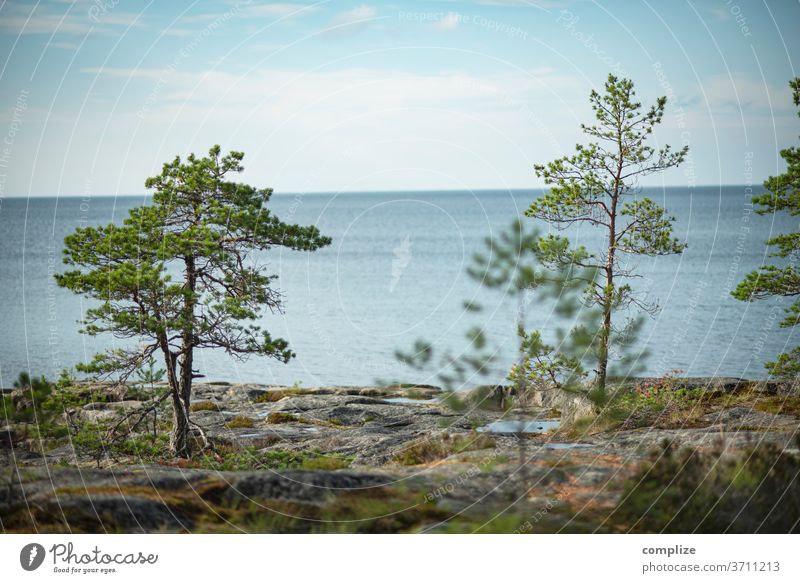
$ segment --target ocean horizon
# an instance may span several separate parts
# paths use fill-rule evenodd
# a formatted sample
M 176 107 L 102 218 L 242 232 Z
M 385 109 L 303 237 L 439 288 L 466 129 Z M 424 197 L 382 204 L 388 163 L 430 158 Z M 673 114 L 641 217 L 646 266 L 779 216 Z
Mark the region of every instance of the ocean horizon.
M 517 305 L 500 294 L 481 289 L 464 273 L 473 253 L 481 250 L 483 238 L 497 234 L 520 216 L 541 189 L 514 190 L 275 193 L 268 207 L 284 221 L 316 225 L 334 240 L 330 246 L 312 255 L 277 248 L 254 258 L 269 266 L 286 301 L 285 314 L 266 314 L 262 321 L 271 334 L 287 339 L 298 356 L 287 365 L 258 357 L 239 363 L 222 354 L 200 351 L 195 363 L 207 380 L 312 386 L 372 384 L 380 380 L 437 384 L 434 368 L 428 373 L 410 370 L 395 359 L 395 350 L 409 348 L 418 337 L 432 342 L 438 350 L 457 353 L 465 348 L 464 331 L 479 322 L 462 308 L 464 300 L 480 300 L 487 309 L 482 322 L 497 353 L 498 365 L 491 380 L 500 381 L 516 356 L 514 321 Z M 730 298 L 730 292 L 748 272 L 769 261 L 764 240 L 794 227 L 792 217 L 755 215 L 750 197 L 763 191 L 759 185 L 643 188 L 676 218 L 675 236 L 689 244 L 683 255 L 635 259 L 641 277 L 632 281 L 635 288 L 660 305 L 660 311 L 645 322 L 637 347 L 650 355 L 641 359 L 642 374 L 657 376 L 676 369 L 689 376 L 717 375 L 764 378 L 763 363 L 792 345 L 792 331 L 778 328 L 785 299 L 746 303 Z M 51 377 L 119 341 L 107 336 L 88 337 L 77 332 L 87 301 L 56 286 L 52 274 L 62 269 L 61 252 L 64 236 L 80 226 L 122 221 L 130 208 L 146 201 L 150 195 L 5 198 L 0 205 L 0 224 L 3 234 L 0 261 L 0 305 L 3 333 L 0 339 L 0 385 L 8 386 L 22 370 Z M 551 307 L 529 298 L 527 326 L 552 334 L 560 324 Z M 601 232 L 583 226 L 560 233 L 591 249 L 600 243 Z M 539 222 L 541 233 L 556 232 Z

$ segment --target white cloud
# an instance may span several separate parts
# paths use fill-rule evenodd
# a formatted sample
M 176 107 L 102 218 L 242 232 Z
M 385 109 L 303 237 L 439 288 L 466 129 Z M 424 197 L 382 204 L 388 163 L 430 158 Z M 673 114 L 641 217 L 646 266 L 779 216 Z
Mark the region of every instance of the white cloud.
M 57 34 L 76 35 L 83 35 L 92 31 L 104 33 L 110 33 L 122 27 L 141 26 L 139 14 L 125 12 L 92 10 L 97 8 L 97 4 L 85 5 L 64 5 L 63 9 L 47 4 L 26 5 L 11 3 L 6 3 L 0 10 L 0 31 L 23 35 L 42 34 L 53 35 Z
M 420 107 L 441 107 L 477 111 L 501 111 L 519 107 L 532 102 L 535 96 L 546 96 L 549 102 L 573 90 L 585 101 L 580 85 L 574 77 L 560 75 L 549 69 L 532 70 L 526 75 L 514 73 L 477 76 L 454 72 L 429 75 L 379 69 L 353 69 L 325 72 L 299 72 L 275 69 L 252 71 L 242 76 L 222 69 L 204 73 L 172 72 L 151 68 L 83 68 L 82 72 L 101 76 L 140 80 L 161 84 L 157 101 L 152 111 L 155 116 L 160 109 L 167 116 L 175 114 L 173 107 L 199 107 L 225 115 L 227 109 L 235 104 L 234 117 L 248 108 L 265 109 L 278 118 L 297 114 L 299 124 L 306 124 L 312 115 L 317 122 L 336 123 L 343 116 L 397 109 Z
M 0 30 L 16 34 L 51 34 L 57 32 L 72 34 L 84 34 L 93 28 L 87 18 L 79 19 L 62 14 L 47 12 L 43 7 L 34 7 L 30 10 L 20 5 L 8 4 L 7 13 L 4 13 L 0 19 Z
M 699 7 L 701 11 L 706 13 L 717 21 L 723 22 L 731 20 L 732 16 L 730 10 L 723 6 L 707 5 L 709 6 L 704 5 Z
M 375 7 L 366 5 L 361 5 L 348 11 L 338 13 L 334 19 L 334 21 L 342 24 L 356 22 L 361 20 L 373 18 L 377 15 L 377 11 Z
M 270 17 L 277 16 L 287 16 L 296 14 L 313 12 L 318 10 L 318 6 L 310 4 L 290 3 L 253 3 L 242 9 L 242 14 L 249 17 L 255 17 L 266 16 Z
M 334 16 L 328 25 L 326 31 L 330 33 L 342 34 L 349 33 L 357 33 L 367 28 L 372 20 L 376 19 L 378 13 L 376 7 L 363 4 L 350 10 L 340 12 Z
M 549 9 L 563 8 L 567 3 L 563 1 L 555 0 L 464 0 L 431 0 L 437 3 L 442 2 L 455 2 L 485 6 L 511 7 L 514 8 L 534 8 L 546 11 Z
M 702 88 L 709 107 L 718 112 L 725 111 L 754 111 L 768 114 L 772 111 L 783 112 L 793 108 L 791 91 L 788 85 L 777 86 L 767 83 L 753 75 L 735 72 L 730 75 L 715 75 L 703 82 Z M 700 100 L 694 100 L 702 110 L 706 108 L 706 103 L 701 93 Z
M 445 16 L 436 23 L 436 27 L 441 30 L 446 31 L 451 31 L 457 29 L 462 19 L 461 15 L 456 12 L 448 12 Z
M 59 1 L 54 4 L 38 3 L 34 5 L 19 4 L 8 2 L 0 5 L 0 32 L 27 35 L 39 34 L 44 35 L 84 35 L 91 32 L 106 34 L 117 34 L 121 28 L 134 27 L 142 27 L 146 24 L 140 14 L 120 11 L 121 4 L 104 9 L 102 4 L 92 0 L 76 0 L 72 1 Z M 253 3 L 233 2 L 231 13 L 242 19 L 268 18 L 288 18 L 313 12 L 319 9 L 317 5 L 302 3 Z M 181 18 L 181 26 L 176 26 L 166 29 L 162 27 L 154 29 L 166 36 L 188 37 L 196 31 L 189 27 L 190 23 L 204 23 L 219 19 L 228 13 L 215 13 L 190 14 Z M 349 12 L 355 17 L 362 13 L 362 7 Z

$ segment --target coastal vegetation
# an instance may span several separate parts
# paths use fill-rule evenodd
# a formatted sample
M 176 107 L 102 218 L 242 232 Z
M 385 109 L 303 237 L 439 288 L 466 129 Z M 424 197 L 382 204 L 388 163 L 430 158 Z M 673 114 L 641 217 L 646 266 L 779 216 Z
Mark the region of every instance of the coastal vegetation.
M 173 413 L 169 450 L 176 456 L 187 458 L 192 454 L 191 417 L 192 382 L 203 375 L 195 368 L 194 356 L 197 349 L 219 349 L 239 360 L 255 355 L 286 362 L 294 356 L 286 339 L 274 338 L 255 322 L 264 311 L 282 312 L 284 300 L 275 285 L 276 277 L 252 259 L 254 253 L 280 247 L 311 252 L 331 243 L 316 227 L 284 223 L 267 208 L 273 190 L 235 182 L 232 178 L 243 170 L 241 152 L 222 153 L 219 146 L 213 146 L 205 157 L 190 156 L 184 161 L 178 157 L 163 166 L 162 173 L 146 180 L 145 186 L 153 191 L 152 204 L 133 208 L 121 225 L 79 228 L 64 240 L 64 262 L 72 269 L 56 275 L 57 284 L 94 301 L 86 313 L 82 332 L 89 335 L 109 334 L 130 344 L 97 354 L 91 362 L 79 364 L 78 370 L 123 383 L 157 356 L 163 360 Z
M 640 532 L 673 533 L 779 533 L 796 532 L 800 519 L 800 456 L 771 444 L 755 443 L 732 456 L 719 441 L 712 449 L 701 451 L 678 448 L 665 441 L 626 483 L 620 502 L 608 518 L 608 523 L 615 523 L 628 530 Z

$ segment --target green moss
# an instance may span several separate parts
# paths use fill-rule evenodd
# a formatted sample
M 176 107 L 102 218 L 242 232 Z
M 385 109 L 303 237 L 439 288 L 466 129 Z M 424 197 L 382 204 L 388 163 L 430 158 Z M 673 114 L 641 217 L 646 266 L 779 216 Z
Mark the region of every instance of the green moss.
M 276 470 L 297 469 L 322 470 L 335 470 L 349 467 L 351 458 L 337 454 L 326 454 L 316 449 L 308 451 L 270 450 L 258 450 L 254 448 L 247 448 L 239 450 L 233 448 L 226 450 L 221 450 L 215 454 L 205 454 L 195 457 L 191 462 L 190 467 L 194 467 L 222 471 Z
M 270 412 L 266 418 L 267 423 L 272 424 L 281 424 L 286 423 L 301 422 L 299 417 L 295 415 L 290 413 L 280 412 Z
M 330 455 L 326 455 L 324 456 L 310 458 L 304 461 L 301 467 L 308 470 L 335 470 L 347 468 L 351 465 L 351 459 L 345 457 Z
M 746 385 L 739 390 L 730 392 L 702 388 L 686 389 L 674 383 L 666 385 L 659 384 L 655 387 L 623 387 L 610 397 L 609 401 L 596 415 L 577 419 L 561 426 L 559 433 L 569 438 L 578 438 L 589 433 L 617 430 L 627 430 L 648 427 L 668 429 L 705 426 L 709 423 L 703 419 L 706 415 L 719 412 L 732 407 L 749 407 L 762 412 L 800 416 L 800 397 L 767 396 Z M 746 425 L 738 430 L 751 430 Z
M 431 398 L 430 392 L 429 393 L 417 388 L 411 388 L 405 391 L 404 391 L 403 395 L 405 398 L 417 400 L 426 400 Z
M 226 427 L 231 429 L 242 428 L 250 428 L 254 427 L 255 421 L 247 416 L 241 415 L 237 415 L 230 419 L 225 425 Z
M 327 427 L 342 427 L 345 425 L 343 421 L 333 418 L 327 421 L 312 419 L 286 412 L 272 412 L 267 415 L 266 422 L 270 424 L 301 423 L 299 424 L 317 425 Z

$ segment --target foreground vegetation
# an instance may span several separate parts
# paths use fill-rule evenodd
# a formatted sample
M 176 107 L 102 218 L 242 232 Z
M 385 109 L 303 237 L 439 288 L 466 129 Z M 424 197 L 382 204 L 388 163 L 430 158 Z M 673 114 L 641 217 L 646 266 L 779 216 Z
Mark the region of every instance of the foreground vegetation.
M 171 421 L 166 404 L 137 425 L 129 404 L 156 402 L 165 388 L 137 384 L 118 397 L 100 387 L 63 379 L 55 383 L 23 376 L 14 392 L 2 397 L 3 413 L 11 423 L 2 436 L 11 440 L 0 447 L 8 469 L 0 474 L 0 521 L 5 531 L 74 532 L 490 532 L 702 532 L 796 531 L 798 449 L 788 438 L 800 424 L 800 399 L 788 384 L 724 383 L 698 386 L 674 377 L 642 381 L 612 389 L 606 409 L 586 417 L 570 417 L 565 409 L 562 427 L 550 433 L 514 436 L 480 433 L 475 428 L 494 419 L 513 419 L 531 404 L 513 391 L 488 386 L 447 404 L 387 404 L 381 395 L 398 395 L 391 389 L 344 390 L 338 393 L 281 389 L 253 391 L 250 386 L 200 387 L 195 414 L 213 446 L 186 460 L 164 455 Z M 242 394 L 242 402 L 212 398 L 222 389 L 229 399 Z M 540 419 L 563 413 L 539 408 Z M 700 513 L 714 500 L 713 514 Z M 781 499 L 780 514 L 772 505 Z
M 687 387 L 681 379 L 666 375 L 662 378 L 619 386 L 613 390 L 606 405 L 597 414 L 578 418 L 561 430 L 566 435 L 576 438 L 589 434 L 609 431 L 628 430 L 651 427 L 663 429 L 681 429 L 708 425 L 709 419 L 714 420 L 714 414 L 738 407 L 742 407 L 775 415 L 786 415 L 800 418 L 800 396 L 764 393 L 758 381 L 743 382 L 734 390 L 713 386 Z M 742 431 L 753 429 L 744 420 L 733 428 Z
M 720 444 L 710 451 L 680 450 L 667 442 L 627 482 L 618 506 L 606 521 L 618 524 L 618 528 L 644 532 L 700 533 L 783 533 L 800 532 L 800 454 L 787 452 L 770 444 L 755 444 L 744 451 L 731 454 Z

